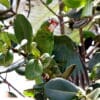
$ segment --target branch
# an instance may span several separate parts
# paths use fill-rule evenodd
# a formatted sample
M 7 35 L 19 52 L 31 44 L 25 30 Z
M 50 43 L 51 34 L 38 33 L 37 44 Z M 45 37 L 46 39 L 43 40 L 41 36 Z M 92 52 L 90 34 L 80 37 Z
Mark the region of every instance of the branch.
M 0 71 L 0 74 L 7 73 L 12 71 L 24 65 L 25 63 L 24 59 L 20 58 L 22 59 L 18 61 L 9 66 L 8 67 L 8 68 L 2 71 Z
M 13 52 L 18 53 L 25 57 L 27 57 L 27 54 L 24 53 L 19 51 L 20 50 L 14 49 L 16 48 L 11 48 Z
M 56 16 L 58 17 L 58 16 L 48 5 L 47 7 L 46 3 L 42 0 L 39 1 L 51 12 Z
M 81 45 L 81 49 L 82 59 L 84 63 L 85 61 L 85 56 L 86 54 L 84 42 L 84 38 L 82 28 L 80 28 L 79 31 L 80 39 Z
M 90 51 L 86 56 L 86 58 L 90 58 L 89 57 L 94 51 L 100 43 L 98 42 L 94 45 L 96 46 L 92 49 Z
M 9 86 L 13 89 L 19 94 L 23 97 L 26 97 L 19 91 L 10 83 L 0 75 L 0 77 L 3 81 L 5 83 L 9 85 L 7 86 Z
M 59 0 L 59 13 L 58 20 L 59 18 L 60 28 L 61 34 L 62 34 L 66 33 L 64 31 L 64 22 L 62 14 L 63 7 L 63 3 L 62 0 Z

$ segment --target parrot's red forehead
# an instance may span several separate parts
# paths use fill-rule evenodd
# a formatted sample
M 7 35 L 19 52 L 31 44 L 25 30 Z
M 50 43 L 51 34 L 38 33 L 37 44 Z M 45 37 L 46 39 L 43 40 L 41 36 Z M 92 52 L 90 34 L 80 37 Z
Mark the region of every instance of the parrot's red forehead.
M 51 20 L 50 18 L 48 22 L 51 24 L 58 25 L 58 21 L 56 19 L 52 18 Z
M 50 32 L 53 32 L 54 30 L 57 26 L 59 24 L 57 20 L 55 19 L 49 19 L 49 21 L 48 21 L 50 24 L 48 28 Z

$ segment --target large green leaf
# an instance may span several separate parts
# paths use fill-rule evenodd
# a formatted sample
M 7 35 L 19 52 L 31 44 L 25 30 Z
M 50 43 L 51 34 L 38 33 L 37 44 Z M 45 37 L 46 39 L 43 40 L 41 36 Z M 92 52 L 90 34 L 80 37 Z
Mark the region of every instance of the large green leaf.
M 9 0 L 0 0 L 0 3 L 8 8 L 10 7 L 10 3 Z
M 76 66 L 76 67 L 71 76 L 75 79 L 78 78 L 78 82 L 80 79 L 81 81 L 83 77 L 83 73 L 84 75 L 87 79 L 87 75 L 83 67 L 82 62 L 81 62 L 79 53 L 77 51 L 76 46 L 72 40 L 68 37 L 63 35 L 64 36 L 55 36 L 54 39 L 54 49 L 53 53 L 55 56 L 55 58 L 54 58 L 58 64 L 61 71 L 64 72 L 66 68 L 68 68 L 70 65 L 75 64 Z
M 47 53 L 51 54 L 53 49 L 54 44 L 54 40 L 53 33 L 48 30 L 49 24 L 48 26 L 49 23 L 48 22 L 44 22 L 41 26 L 39 30 L 38 30 L 34 39 L 34 40 L 37 44 L 38 49 L 42 52 L 40 53 Z
M 33 34 L 32 29 L 32 27 L 30 23 L 27 19 L 27 18 L 24 17 L 26 16 L 19 14 L 15 17 L 17 18 L 14 20 L 14 27 L 15 35 L 17 39 L 17 40 L 20 44 L 23 39 L 27 39 L 28 41 L 27 49 L 30 49 L 30 45 L 32 41 L 33 37 L 32 32 Z
M 26 65 L 25 74 L 27 79 L 33 80 L 34 79 L 38 77 L 42 74 L 43 70 L 43 67 L 40 61 L 41 60 L 36 60 L 33 59 L 29 60 L 29 61 Z
M 51 99 L 49 100 L 72 100 L 76 95 L 79 90 L 77 86 L 67 80 L 65 80 L 61 78 L 56 78 L 54 79 L 53 79 L 46 83 L 44 87 L 44 91 L 47 97 Z

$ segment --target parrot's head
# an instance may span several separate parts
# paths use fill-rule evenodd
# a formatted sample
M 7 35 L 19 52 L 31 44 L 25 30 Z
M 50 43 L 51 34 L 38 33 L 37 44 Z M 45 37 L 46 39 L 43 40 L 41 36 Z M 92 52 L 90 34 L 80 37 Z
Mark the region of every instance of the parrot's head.
M 49 24 L 49 27 L 48 28 L 50 32 L 53 32 L 58 25 L 59 24 L 57 20 L 53 18 L 48 20 Z
M 56 19 L 52 18 L 53 19 L 46 20 L 41 26 L 41 28 L 51 32 L 53 32 L 59 23 L 58 22 Z

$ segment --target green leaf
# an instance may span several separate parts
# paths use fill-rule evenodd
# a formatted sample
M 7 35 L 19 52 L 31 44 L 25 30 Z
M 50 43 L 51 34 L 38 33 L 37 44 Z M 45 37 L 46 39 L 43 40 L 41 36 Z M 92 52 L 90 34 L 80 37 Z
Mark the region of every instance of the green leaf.
M 6 44 L 4 44 L 4 42 L 0 40 L 0 54 L 1 52 L 5 54 L 6 53 L 8 49 Z
M 18 43 L 16 38 L 15 34 L 12 34 L 8 33 L 8 35 L 9 39 L 13 41 L 14 43 Z
M 86 0 L 63 0 L 64 3 L 67 7 L 71 8 L 75 8 L 83 6 L 86 4 Z
M 39 49 L 41 53 L 47 53 L 51 54 L 53 49 L 54 44 L 54 40 L 53 33 L 48 30 L 49 24 L 48 26 L 49 23 L 48 22 L 44 22 L 41 26 L 39 30 L 38 30 L 34 39 L 34 40 L 37 44 L 37 48 Z
M 0 35 L 0 40 L 1 40 L 5 43 L 6 43 L 9 48 L 11 46 L 11 42 L 9 36 L 8 38 L 8 33 L 6 32 L 1 32 Z
M 76 95 L 79 90 L 77 86 L 70 82 L 70 81 L 62 79 L 63 78 L 54 78 L 56 79 L 51 79 L 50 81 L 46 83 L 44 87 L 44 91 L 47 97 L 51 99 L 49 100 L 72 100 Z
M 24 92 L 23 92 L 25 96 L 30 97 L 34 97 L 34 89 L 26 89 L 28 90 L 24 90 Z
M 54 58 L 59 65 L 60 68 L 63 73 L 67 67 L 73 64 L 75 64 L 77 66 L 74 71 L 74 73 L 76 73 L 77 75 L 78 71 L 84 71 L 82 65 L 80 58 L 78 52 L 77 54 L 75 47 L 76 49 L 76 45 L 74 43 L 69 37 L 65 36 L 56 36 L 54 37 L 54 41 L 55 45 L 54 43 L 54 49 L 53 53 L 55 56 L 55 58 Z
M 86 39 L 91 37 L 93 40 L 95 38 L 95 34 L 93 32 L 89 31 L 83 31 L 83 34 Z
M 100 98 L 100 88 L 98 88 L 96 89 L 86 96 L 88 97 L 92 100 L 99 100 Z
M 0 0 L 0 3 L 8 8 L 10 7 L 10 3 L 9 0 Z
M 100 62 L 98 63 L 94 66 L 93 66 L 92 70 L 90 74 L 90 78 L 91 80 L 95 80 L 100 79 L 100 69 L 99 71 L 100 67 Z
M 30 23 L 27 19 L 27 18 L 24 17 L 26 16 L 19 14 L 15 17 L 17 18 L 14 20 L 14 27 L 15 35 L 17 39 L 17 40 L 20 44 L 23 39 L 27 39 L 28 43 L 26 49 L 26 50 L 30 51 L 31 47 L 31 45 L 30 47 L 33 37 L 32 32 L 33 34 L 32 29 L 32 27 Z
M 82 17 L 85 17 L 92 16 L 93 6 L 93 2 L 90 0 L 88 0 L 86 5 L 83 9 L 82 13 Z
M 96 52 L 93 56 L 91 60 L 89 62 L 89 69 L 92 70 L 94 66 L 98 63 L 100 63 L 100 52 Z
M 71 65 L 67 68 L 65 68 L 67 69 L 63 72 L 62 77 L 67 79 L 72 73 L 74 70 L 76 66 L 77 65 Z
M 46 0 L 46 3 L 47 5 L 51 3 L 53 0 Z
M 32 80 L 40 76 L 41 76 L 41 75 L 43 71 L 43 67 L 40 61 L 41 60 L 36 60 L 33 59 L 29 60 L 29 61 L 26 65 L 25 74 L 27 79 Z
M 37 44 L 34 42 L 32 42 L 31 45 L 31 52 L 36 58 L 40 57 L 40 52 L 37 48 Z
M 18 97 L 12 92 L 8 92 L 8 97 Z
M 54 39 L 54 44 L 55 42 L 54 47 L 53 55 L 55 55 L 55 56 L 54 58 L 58 65 L 60 69 L 60 70 L 62 73 L 65 72 L 66 68 L 68 68 L 70 65 L 75 64 L 76 66 L 75 70 L 73 71 L 71 77 L 73 77 L 73 79 L 77 79 L 74 81 L 79 85 L 80 83 L 83 87 L 87 81 L 88 84 L 88 78 L 87 74 L 86 69 L 83 68 L 83 65 L 81 61 L 79 53 L 77 52 L 77 48 L 74 42 L 67 36 L 63 36 L 65 35 L 61 36 L 55 36 Z M 86 80 L 83 80 L 83 74 L 84 76 Z
M 6 54 L 0 53 L 0 66 L 4 66 L 7 67 L 12 64 L 13 60 L 13 55 L 12 50 L 11 52 L 10 50 L 5 53 Z
M 99 42 L 100 44 L 100 35 L 97 35 L 94 39 L 94 41 Z

